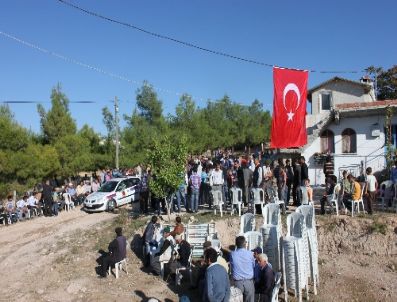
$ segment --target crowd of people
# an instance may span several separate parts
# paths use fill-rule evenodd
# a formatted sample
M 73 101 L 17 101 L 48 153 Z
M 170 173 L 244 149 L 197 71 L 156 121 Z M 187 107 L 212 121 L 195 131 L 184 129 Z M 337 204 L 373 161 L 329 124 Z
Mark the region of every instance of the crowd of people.
M 103 182 L 107 180 L 102 180 L 94 174 L 89 177 L 86 173 L 84 177 L 77 176 L 62 180 L 56 177 L 53 178 L 36 185 L 33 189 L 25 193 L 18 198 L 13 194 L 8 194 L 6 200 L 0 203 L 0 223 L 8 225 L 36 217 L 43 216 L 58 216 L 59 212 L 65 209 L 68 201 L 65 196 L 66 193 L 70 198 L 70 201 L 74 207 L 81 205 L 87 195 L 98 190 Z
M 198 289 L 202 301 L 229 301 L 231 295 L 237 291 L 243 296 L 244 301 L 249 302 L 257 301 L 270 302 L 275 282 L 275 274 L 266 254 L 258 247 L 251 251 L 246 249 L 246 240 L 244 236 L 237 236 L 235 243 L 235 249 L 232 251 L 213 245 L 211 241 L 203 243 L 203 257 L 196 262 L 194 276 L 190 281 L 192 285 L 191 289 Z M 169 271 L 167 280 L 172 279 L 178 286 L 185 276 L 181 273 L 188 271 L 178 269 L 187 268 L 191 265 L 192 246 L 185 238 L 185 230 L 181 218 L 177 216 L 173 227 L 163 224 L 159 216 L 152 216 L 142 236 L 143 254 L 143 263 L 145 267 L 149 267 L 152 275 L 164 277 L 164 271 Z M 102 257 L 100 273 L 100 278 L 106 278 L 109 267 L 124 259 L 126 255 L 126 240 L 122 233 L 121 228 L 116 228 L 116 238 L 109 245 L 109 253 Z
M 270 198 L 273 191 L 288 207 L 291 197 L 293 206 L 299 206 L 301 202 L 299 187 L 305 185 L 312 194 L 308 174 L 308 168 L 303 156 L 294 159 L 291 165 L 291 159 L 279 159 L 275 161 L 265 160 L 260 153 L 247 156 L 221 155 L 213 160 L 203 156 L 191 158 L 186 166 L 185 172 L 180 175 L 180 184 L 170 200 L 172 211 L 180 214 L 182 204 L 187 212 L 195 213 L 204 206 L 211 210 L 213 206 L 213 193 L 220 190 L 224 204 L 231 204 L 231 189 L 236 186 L 242 190 L 244 206 L 250 203 L 250 192 L 252 188 L 263 188 L 266 200 Z M 162 199 L 158 199 L 151 193 L 149 181 L 153 176 L 149 166 L 141 174 L 141 199 L 140 210 L 142 214 L 149 214 L 149 205 L 152 213 L 160 214 L 166 212 L 166 202 Z

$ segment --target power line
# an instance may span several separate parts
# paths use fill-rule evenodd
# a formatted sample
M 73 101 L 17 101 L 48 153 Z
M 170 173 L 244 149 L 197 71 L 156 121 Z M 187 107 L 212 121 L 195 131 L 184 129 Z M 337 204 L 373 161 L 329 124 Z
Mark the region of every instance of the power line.
M 107 71 L 99 67 L 88 64 L 49 50 L 21 39 L 15 36 L 2 31 L 0 31 L 0 35 L 19 43 L 25 46 L 32 48 L 41 52 L 55 57 L 62 60 L 85 68 L 106 75 L 129 83 L 133 85 L 140 86 L 142 85 L 140 81 L 133 80 L 119 74 Z M 153 88 L 159 92 L 163 92 L 181 97 L 185 93 L 176 92 L 166 89 L 151 85 Z M 203 97 L 199 97 L 190 95 L 197 100 L 204 101 Z
M 146 34 L 157 38 L 166 40 L 188 47 L 216 55 L 221 56 L 240 61 L 244 62 L 272 68 L 278 65 L 266 63 L 256 60 L 242 57 L 234 55 L 221 51 L 219 51 L 200 46 L 199 45 L 184 41 L 168 36 L 151 31 L 126 22 L 117 20 L 100 14 L 83 8 L 67 1 L 61 0 L 56 0 L 59 2 L 70 7 L 78 10 L 84 13 L 101 19 L 106 21 L 124 26 L 141 32 Z M 365 72 L 365 70 L 357 71 L 348 70 L 330 71 L 324 71 L 312 69 L 305 69 L 312 73 L 335 74 L 355 74 Z M 299 70 L 305 70 L 303 69 L 296 69 Z M 294 69 L 293 67 L 288 69 Z
M 49 50 L 21 39 L 15 36 L 0 30 L 0 35 L 28 47 L 49 55 L 53 56 L 66 62 L 74 64 L 110 77 L 127 82 L 133 85 L 138 86 L 142 85 L 140 81 L 133 80 L 121 75 L 111 72 L 105 70 L 99 67 L 91 65 L 55 52 Z M 162 92 L 180 97 L 186 93 L 177 92 L 170 90 L 151 85 L 153 89 L 159 92 Z M 4 100 L 0 103 L 26 103 L 37 103 L 34 101 L 22 101 Z M 204 102 L 212 99 L 210 98 L 203 99 L 205 98 L 189 94 L 192 98 L 200 102 Z M 274 103 L 268 102 L 262 102 L 263 105 L 271 105 Z M 90 101 L 81 101 L 81 103 L 88 102 Z M 45 102 L 36 102 L 39 103 L 47 103 Z M 119 102 L 124 102 L 123 100 Z
M 39 104 L 52 103 L 49 101 L 36 101 L 18 100 L 1 100 L 0 98 L 0 103 L 5 104 Z M 69 104 L 90 104 L 99 103 L 98 101 L 69 101 Z

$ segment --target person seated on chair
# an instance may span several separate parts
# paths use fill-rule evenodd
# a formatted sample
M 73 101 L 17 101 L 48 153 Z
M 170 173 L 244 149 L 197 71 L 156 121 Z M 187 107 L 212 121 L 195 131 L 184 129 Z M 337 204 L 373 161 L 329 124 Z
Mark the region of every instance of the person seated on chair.
M 28 196 L 26 195 L 24 195 L 22 199 L 21 199 L 16 203 L 18 215 L 20 220 L 24 217 L 27 218 L 27 215 L 29 211 L 27 207 L 27 202 Z
M 5 210 L 8 216 L 10 217 L 11 223 L 15 223 L 19 220 L 18 219 L 17 213 L 15 205 L 13 198 L 13 194 L 12 196 L 11 194 L 7 196 L 7 200 L 5 208 Z
M 352 210 L 352 201 L 355 200 L 359 200 L 361 197 L 361 187 L 360 183 L 356 181 L 355 177 L 351 174 L 349 174 L 348 177 L 350 184 L 351 182 L 352 194 L 349 196 L 345 196 L 347 197 L 344 202 L 347 209 L 350 211 Z
M 28 205 L 28 209 L 29 209 L 31 213 L 31 217 L 34 212 L 36 209 L 36 214 L 39 215 L 39 212 L 38 201 L 36 197 L 37 192 L 32 192 L 27 201 Z
M 160 227 L 160 220 L 158 216 L 152 216 L 151 220 L 148 224 L 144 232 L 142 237 L 143 239 L 143 244 L 145 248 L 144 255 L 144 265 L 145 267 L 149 266 L 150 262 L 150 251 L 152 250 L 156 250 L 158 247 L 158 243 L 156 240 L 156 236 L 155 236 L 157 231 Z
M 109 266 L 113 266 L 118 262 L 126 258 L 126 250 L 127 242 L 126 237 L 122 235 L 122 228 L 117 226 L 115 230 L 116 234 L 116 238 L 110 243 L 108 248 L 109 252 L 102 260 L 101 271 L 101 277 L 106 277 Z
M 180 216 L 177 216 L 176 219 L 176 224 L 173 231 L 172 230 L 171 234 L 174 238 L 176 235 L 182 235 L 184 232 L 184 227 L 182 223 L 182 220 Z
M 164 228 L 163 233 L 163 237 L 159 245 L 159 249 L 157 249 L 155 253 L 151 255 L 150 263 L 152 268 L 152 273 L 155 275 L 160 275 L 161 271 L 161 263 L 159 262 L 166 262 L 171 260 L 172 254 L 172 248 L 174 244 L 174 240 L 170 233 L 170 227 L 168 226 Z
M 170 264 L 170 268 L 171 274 L 175 274 L 177 269 L 182 267 L 186 267 L 185 268 L 189 266 L 189 259 L 191 251 L 191 247 L 189 243 L 185 240 L 182 239 L 182 235 L 179 234 L 175 236 L 175 241 L 177 245 L 177 251 L 175 259 Z
M 328 202 L 328 196 L 333 194 L 337 179 L 335 175 L 332 175 L 327 178 L 329 178 L 327 182 L 326 192 L 324 194 L 320 201 L 321 205 L 321 215 L 324 215 L 325 213 L 325 203 Z
M 263 302 L 271 302 L 272 294 L 273 289 L 275 284 L 275 275 L 272 269 L 269 264 L 267 255 L 262 253 L 258 255 L 258 263 L 260 268 L 259 272 L 258 281 L 255 280 L 255 292 L 261 296 L 258 301 Z
M 1 223 L 7 226 L 8 226 L 8 218 L 5 207 L 4 206 L 2 201 L 0 201 L 0 219 Z

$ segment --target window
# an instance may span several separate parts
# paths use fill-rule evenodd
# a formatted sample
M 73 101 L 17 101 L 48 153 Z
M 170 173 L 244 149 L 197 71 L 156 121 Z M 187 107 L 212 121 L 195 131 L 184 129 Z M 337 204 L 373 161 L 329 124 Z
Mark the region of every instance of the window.
M 353 129 L 349 128 L 346 128 L 342 133 L 342 153 L 357 153 L 356 133 Z
M 334 153 L 335 149 L 334 148 L 334 134 L 331 130 L 327 129 L 322 132 L 320 136 L 321 144 L 321 152 L 324 153 Z
M 331 94 L 329 93 L 321 93 L 321 110 L 330 110 L 331 108 Z

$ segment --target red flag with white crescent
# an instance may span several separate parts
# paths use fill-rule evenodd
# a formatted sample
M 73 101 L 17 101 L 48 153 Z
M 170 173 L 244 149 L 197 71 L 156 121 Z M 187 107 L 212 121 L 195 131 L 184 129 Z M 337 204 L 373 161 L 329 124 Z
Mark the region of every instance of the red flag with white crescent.
M 302 71 L 273 67 L 274 94 L 273 110 L 270 148 L 280 148 L 301 147 L 307 143 L 306 124 L 306 105 L 307 93 L 308 71 Z

